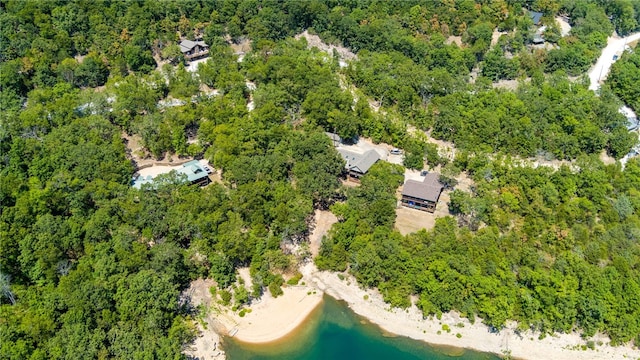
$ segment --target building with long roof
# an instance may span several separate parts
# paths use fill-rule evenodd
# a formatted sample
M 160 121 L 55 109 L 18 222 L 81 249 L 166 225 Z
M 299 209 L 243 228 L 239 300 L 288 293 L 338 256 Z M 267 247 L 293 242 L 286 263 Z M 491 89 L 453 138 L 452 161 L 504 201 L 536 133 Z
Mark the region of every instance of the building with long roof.
M 179 178 L 185 179 L 184 181 L 195 185 L 204 186 L 210 183 L 211 181 L 206 170 L 198 160 L 193 160 L 184 164 L 179 168 L 170 170 L 176 172 Z M 134 180 L 132 186 L 139 189 L 146 184 L 154 184 L 154 178 L 150 175 L 145 176 L 140 176 Z
M 439 175 L 435 173 L 428 173 L 425 177 L 422 182 L 414 180 L 407 180 L 403 187 L 401 202 L 403 206 L 434 213 L 440 196 L 444 186 L 439 181 Z
M 338 151 L 342 156 L 346 163 L 345 166 L 349 178 L 356 181 L 359 181 L 361 177 L 365 175 L 373 164 L 380 160 L 380 155 L 374 150 L 370 150 L 363 153 L 359 153 L 340 148 L 339 147 Z

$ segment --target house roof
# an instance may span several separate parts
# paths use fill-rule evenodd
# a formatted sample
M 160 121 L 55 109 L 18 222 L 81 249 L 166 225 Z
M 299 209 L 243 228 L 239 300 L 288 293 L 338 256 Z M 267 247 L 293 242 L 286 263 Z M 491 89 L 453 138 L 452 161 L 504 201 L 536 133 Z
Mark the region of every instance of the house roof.
M 422 182 L 414 180 L 407 180 L 403 187 L 402 194 L 408 196 L 433 202 L 437 202 L 444 186 L 438 182 L 439 175 L 435 173 L 429 173 Z
M 178 175 L 184 174 L 188 182 L 192 182 L 200 180 L 208 176 L 207 172 L 206 172 L 201 163 L 197 160 L 192 160 L 182 165 L 182 167 L 175 169 L 175 168 L 170 171 L 176 171 Z M 132 182 L 133 187 L 139 189 L 145 184 L 153 184 L 154 178 L 150 175 L 145 176 L 140 176 Z
M 531 19 L 532 20 L 534 25 L 538 25 L 543 15 L 543 13 L 539 12 L 530 11 L 528 14 Z
M 185 53 L 191 50 L 197 45 L 201 46 L 202 47 L 208 47 L 208 46 L 204 41 L 200 41 L 182 40 L 179 45 L 180 47 L 181 52 Z
M 539 34 L 535 34 L 532 41 L 533 41 L 534 44 L 541 44 L 545 42 L 543 36 Z
M 208 176 L 207 173 L 198 160 L 193 160 L 182 165 L 182 167 L 176 171 L 181 174 L 185 174 L 190 182 L 196 181 Z
M 425 177 L 422 182 L 423 183 L 431 186 L 438 187 L 438 186 L 442 187 L 442 185 L 439 180 L 439 174 L 438 174 L 434 172 L 430 172 L 425 175 Z
M 374 150 L 370 150 L 362 154 L 354 152 L 349 150 L 343 149 L 338 149 L 339 153 L 342 155 L 346 162 L 346 169 L 351 170 L 365 174 L 369 170 L 371 166 L 377 162 L 380 158 L 380 155 Z

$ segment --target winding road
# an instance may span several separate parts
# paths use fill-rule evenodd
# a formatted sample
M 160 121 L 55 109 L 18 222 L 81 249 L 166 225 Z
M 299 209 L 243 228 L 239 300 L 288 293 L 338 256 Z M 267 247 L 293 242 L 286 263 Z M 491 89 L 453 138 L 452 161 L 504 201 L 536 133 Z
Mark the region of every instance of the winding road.
M 623 38 L 616 36 L 610 36 L 607 40 L 607 46 L 603 49 L 601 54 L 596 63 L 588 73 L 590 80 L 590 84 L 589 89 L 595 91 L 599 89 L 600 85 L 600 80 L 605 80 L 609 72 L 614 61 L 613 58 L 616 53 L 623 51 L 626 44 L 640 39 L 640 33 L 635 33 Z

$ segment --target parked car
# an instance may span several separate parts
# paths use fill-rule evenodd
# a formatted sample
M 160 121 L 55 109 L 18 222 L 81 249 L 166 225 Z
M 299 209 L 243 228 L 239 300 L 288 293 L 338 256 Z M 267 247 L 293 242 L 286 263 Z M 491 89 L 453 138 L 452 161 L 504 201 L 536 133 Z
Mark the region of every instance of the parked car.
M 402 150 L 395 148 L 390 151 L 390 154 L 394 155 L 398 155 L 402 154 Z
M 428 173 L 428 171 L 426 170 L 422 170 L 420 174 L 422 176 L 426 176 Z
M 212 170 L 207 166 L 203 166 L 204 170 L 208 173 L 206 174 L 211 174 L 212 172 Z
M 613 61 L 614 61 L 618 60 L 619 56 L 618 55 L 614 55 L 613 57 Z

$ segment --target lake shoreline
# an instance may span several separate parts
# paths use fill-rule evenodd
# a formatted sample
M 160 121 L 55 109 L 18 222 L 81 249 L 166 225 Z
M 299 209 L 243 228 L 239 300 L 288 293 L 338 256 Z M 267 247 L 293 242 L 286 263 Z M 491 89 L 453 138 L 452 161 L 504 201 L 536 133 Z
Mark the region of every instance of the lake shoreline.
M 479 319 L 473 324 L 453 311 L 442 315 L 441 319 L 431 318 L 424 319 L 420 310 L 415 305 L 405 310 L 391 307 L 384 302 L 380 293 L 374 289 L 362 290 L 352 276 L 344 274 L 340 279 L 337 273 L 318 271 L 314 264 L 310 263 L 303 266 L 301 270 L 307 282 L 335 299 L 345 301 L 354 312 L 380 327 L 383 331 L 421 341 L 437 346 L 448 346 L 496 354 L 502 356 L 509 355 L 513 358 L 528 360 L 546 359 L 565 360 L 640 359 L 640 351 L 629 345 L 615 347 L 608 345 L 609 339 L 605 335 L 599 334 L 592 338 L 596 349 L 583 349 L 586 343 L 578 333 L 549 335 L 539 340 L 539 334 L 531 331 L 518 332 L 516 322 L 509 322 L 505 328 L 499 332 L 490 332 L 488 327 Z M 450 331 L 446 331 L 447 326 Z
M 322 303 L 322 293 L 310 286 L 288 286 L 283 289 L 284 294 L 276 298 L 265 294 L 259 304 L 252 304 L 251 311 L 242 317 L 236 317 L 237 323 L 229 332 L 235 340 L 246 343 L 259 344 L 277 342 L 289 335 L 305 323 L 311 315 Z
M 515 359 L 529 360 L 546 359 L 565 360 L 640 359 L 640 351 L 629 345 L 615 347 L 608 345 L 609 339 L 601 334 L 593 338 L 595 349 L 582 349 L 587 344 L 578 333 L 549 335 L 539 340 L 539 334 L 529 331 L 517 332 L 515 322 L 510 322 L 501 332 L 492 332 L 478 319 L 474 324 L 454 312 L 443 314 L 439 320 L 434 317 L 425 319 L 419 309 L 413 306 L 408 309 L 390 308 L 376 289 L 361 289 L 352 275 L 321 271 L 311 262 L 301 267 L 304 285 L 284 287 L 282 296 L 275 298 L 266 293 L 260 301 L 249 306 L 251 310 L 242 317 L 231 311 L 213 313 L 206 319 L 210 326 L 202 335 L 208 339 L 213 329 L 224 350 L 224 342 L 231 338 L 236 342 L 252 345 L 268 345 L 280 344 L 304 329 L 310 318 L 322 306 L 324 293 L 339 301 L 344 301 L 352 311 L 391 336 L 401 336 L 420 341 L 435 347 L 449 347 L 495 354 L 501 356 L 509 355 Z M 214 356 L 211 352 L 200 359 L 223 359 L 225 352 L 217 352 Z M 196 345 L 201 351 L 195 350 L 192 355 L 203 354 L 202 347 Z M 208 305 L 214 304 L 208 299 Z

